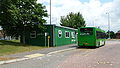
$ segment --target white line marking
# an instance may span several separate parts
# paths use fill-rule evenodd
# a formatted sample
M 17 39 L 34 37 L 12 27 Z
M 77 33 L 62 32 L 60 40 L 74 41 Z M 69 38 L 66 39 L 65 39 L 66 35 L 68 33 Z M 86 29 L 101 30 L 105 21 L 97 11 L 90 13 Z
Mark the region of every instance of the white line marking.
M 60 50 L 48 53 L 48 55 L 51 54 L 53 54 L 66 51 L 72 50 L 77 48 L 70 48 L 68 49 Z
M 37 53 L 35 54 L 27 55 L 24 57 L 30 58 L 34 58 L 46 55 L 44 54 Z

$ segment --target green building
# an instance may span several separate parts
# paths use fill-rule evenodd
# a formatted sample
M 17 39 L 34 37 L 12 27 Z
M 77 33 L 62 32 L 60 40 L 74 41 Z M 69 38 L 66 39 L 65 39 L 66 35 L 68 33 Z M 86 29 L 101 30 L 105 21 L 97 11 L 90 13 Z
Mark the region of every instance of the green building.
M 77 42 L 77 38 L 75 37 L 77 37 L 76 33 L 77 29 L 75 29 L 67 27 L 52 25 L 45 25 L 46 27 L 45 31 L 43 32 L 40 31 L 40 29 L 36 29 L 35 31 L 29 32 L 26 31 L 24 38 L 21 38 L 24 43 L 27 44 L 33 45 L 44 46 L 51 46 L 49 47 L 61 46 L 71 44 L 75 44 Z

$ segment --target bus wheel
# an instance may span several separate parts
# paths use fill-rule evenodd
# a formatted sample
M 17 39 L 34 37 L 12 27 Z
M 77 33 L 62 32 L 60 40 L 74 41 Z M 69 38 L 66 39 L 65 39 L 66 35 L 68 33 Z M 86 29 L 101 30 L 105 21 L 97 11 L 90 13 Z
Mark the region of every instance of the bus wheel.
M 103 45 L 104 47 L 105 44 L 105 40 Z

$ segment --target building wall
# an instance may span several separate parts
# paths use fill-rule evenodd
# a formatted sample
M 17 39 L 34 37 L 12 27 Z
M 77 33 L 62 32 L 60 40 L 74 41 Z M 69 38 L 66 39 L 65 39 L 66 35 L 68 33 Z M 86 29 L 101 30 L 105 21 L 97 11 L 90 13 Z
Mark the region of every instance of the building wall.
M 120 39 L 120 33 L 116 33 L 116 39 Z
M 120 29 L 116 34 L 116 39 L 120 39 Z
M 12 40 L 11 36 L 6 36 L 6 35 L 3 30 L 0 30 L 0 40 Z
M 52 39 L 53 34 L 52 36 L 53 32 L 52 33 L 53 29 L 53 26 L 46 26 L 45 29 L 45 31 L 41 31 L 40 29 L 36 29 L 32 31 L 35 32 L 36 37 L 34 38 L 31 37 L 32 33 L 33 32 L 28 32 L 26 31 L 24 36 L 21 37 L 22 43 L 25 42 L 25 44 L 33 45 L 42 46 L 47 46 L 48 44 L 48 36 L 50 36 L 49 42 L 49 46 L 53 46 L 53 37 Z M 47 33 L 47 36 L 45 36 L 45 33 Z M 33 35 L 34 35 L 34 34 L 33 33 Z
M 0 38 L 3 38 L 4 37 L 2 33 L 3 31 L 4 30 L 0 30 Z
M 24 35 L 21 39 L 24 41 L 25 41 L 26 44 L 33 45 L 44 46 L 48 46 L 48 43 L 50 47 L 56 46 L 60 46 L 70 44 L 74 44 L 76 41 L 76 35 L 73 39 L 71 35 L 73 35 L 71 33 L 74 32 L 75 34 L 75 30 L 65 28 L 56 26 L 54 25 L 46 25 L 45 31 L 41 32 L 41 30 L 39 29 L 34 30 L 33 33 L 31 32 L 27 32 L 26 30 L 25 37 Z M 70 32 L 70 36 L 71 37 L 67 38 L 65 37 L 65 33 L 66 31 Z M 62 36 L 60 37 L 58 37 L 59 33 L 58 32 L 60 29 L 62 32 Z M 36 37 L 35 38 L 31 38 L 32 34 L 33 35 L 33 37 L 35 32 L 36 34 L 35 33 Z M 49 39 L 49 43 L 48 41 L 48 37 L 50 37 Z
M 73 30 L 65 28 L 59 27 L 55 27 L 54 33 L 55 35 L 55 39 L 54 37 L 55 41 L 55 46 L 60 46 L 70 44 L 75 44 L 76 43 L 76 39 L 75 30 Z M 66 32 L 69 32 L 69 37 L 66 37 Z M 74 38 L 72 38 L 72 34 L 74 31 Z M 59 37 L 59 34 L 61 34 L 61 37 Z

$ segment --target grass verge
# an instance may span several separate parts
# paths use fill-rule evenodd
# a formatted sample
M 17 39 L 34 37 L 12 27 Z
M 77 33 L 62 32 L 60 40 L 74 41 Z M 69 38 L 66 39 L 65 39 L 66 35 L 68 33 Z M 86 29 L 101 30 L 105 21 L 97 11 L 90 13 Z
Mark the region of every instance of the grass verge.
M 46 47 L 36 46 L 28 45 L 22 44 L 17 40 L 8 41 L 4 40 L 0 40 L 0 56 L 8 55 L 18 53 L 25 52 L 29 51 L 42 49 Z

